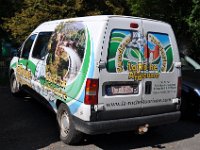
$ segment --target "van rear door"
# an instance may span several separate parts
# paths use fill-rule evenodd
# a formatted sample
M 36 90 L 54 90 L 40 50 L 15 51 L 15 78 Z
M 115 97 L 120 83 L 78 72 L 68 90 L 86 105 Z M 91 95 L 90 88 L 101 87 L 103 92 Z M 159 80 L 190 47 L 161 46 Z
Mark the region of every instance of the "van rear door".
M 143 20 L 144 33 L 147 38 L 147 45 L 146 52 L 148 67 L 148 74 L 149 78 L 144 78 L 143 80 L 144 93 L 142 97 L 142 104 L 143 110 L 142 115 L 151 115 L 160 113 L 164 113 L 174 111 L 178 108 L 175 106 L 179 103 L 179 99 L 177 97 L 178 82 L 180 74 L 180 68 L 177 68 L 176 64 L 178 64 L 179 60 L 179 56 L 175 38 L 173 32 L 171 28 L 168 24 L 157 21 L 147 20 Z M 153 77 L 153 73 L 158 72 L 157 76 Z
M 138 81 L 138 80 L 129 79 L 130 74 L 129 71 L 132 70 L 136 70 L 138 66 L 137 63 L 143 63 L 144 59 L 141 51 L 145 50 L 144 49 L 143 43 L 142 28 L 141 19 L 128 18 L 122 17 L 111 17 L 108 22 L 106 34 L 104 41 L 103 50 L 100 62 L 106 62 L 106 68 L 100 68 L 99 86 L 99 90 L 98 99 L 99 107 L 103 108 L 103 111 L 99 112 L 99 119 L 113 119 L 130 117 L 139 116 L 141 115 L 141 108 L 142 90 L 143 80 Z

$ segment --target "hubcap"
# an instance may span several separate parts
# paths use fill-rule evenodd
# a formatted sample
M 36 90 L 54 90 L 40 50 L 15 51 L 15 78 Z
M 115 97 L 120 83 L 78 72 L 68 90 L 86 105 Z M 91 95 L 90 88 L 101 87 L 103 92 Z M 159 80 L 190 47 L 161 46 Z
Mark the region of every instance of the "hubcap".
M 11 88 L 13 93 L 17 92 L 18 88 L 17 82 L 15 78 L 14 77 L 11 84 Z
M 68 135 L 69 131 L 69 117 L 67 113 L 65 112 L 64 112 L 61 117 L 61 123 L 60 121 L 61 130 L 61 134 L 64 138 L 65 137 Z

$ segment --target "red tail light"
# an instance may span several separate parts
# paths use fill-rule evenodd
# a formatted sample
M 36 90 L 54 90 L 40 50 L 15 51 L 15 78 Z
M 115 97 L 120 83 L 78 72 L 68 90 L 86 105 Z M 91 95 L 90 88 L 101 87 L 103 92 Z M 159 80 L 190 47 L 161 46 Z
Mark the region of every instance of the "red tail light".
M 98 90 L 99 80 L 97 79 L 87 79 L 86 83 L 85 96 L 84 103 L 90 105 L 94 105 L 98 103 Z
M 178 81 L 177 92 L 177 98 L 181 98 L 181 91 L 182 85 L 182 81 L 181 77 L 178 77 Z
M 131 23 L 130 24 L 130 28 L 138 28 L 139 26 L 137 23 L 133 22 Z

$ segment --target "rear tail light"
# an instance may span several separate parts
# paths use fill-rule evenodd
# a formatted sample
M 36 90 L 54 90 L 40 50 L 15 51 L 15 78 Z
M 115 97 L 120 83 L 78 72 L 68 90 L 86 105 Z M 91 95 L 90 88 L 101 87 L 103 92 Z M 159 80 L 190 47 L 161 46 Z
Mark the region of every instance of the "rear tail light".
M 131 23 L 130 24 L 130 28 L 138 28 L 139 26 L 137 23 L 133 22 Z
M 181 77 L 178 77 L 178 81 L 177 92 L 177 98 L 181 98 L 181 91 L 182 85 L 182 81 Z
M 94 105 L 98 103 L 98 90 L 99 80 L 97 79 L 87 79 L 86 84 L 85 92 L 85 96 L 84 103 L 88 105 Z

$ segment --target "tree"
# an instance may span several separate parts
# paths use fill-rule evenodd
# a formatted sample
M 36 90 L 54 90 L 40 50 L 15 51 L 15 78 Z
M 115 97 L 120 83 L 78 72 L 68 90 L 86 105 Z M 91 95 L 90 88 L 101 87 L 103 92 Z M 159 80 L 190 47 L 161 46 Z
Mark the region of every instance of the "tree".
M 57 18 L 59 19 L 63 17 L 63 15 L 74 16 L 73 4 L 69 1 L 66 5 L 59 2 L 61 1 L 51 0 L 47 1 L 39 0 L 24 0 L 23 5 L 23 6 L 20 11 L 16 12 L 14 17 L 9 18 L 5 19 L 4 28 L 5 29 L 10 32 L 12 36 L 18 43 L 24 41 L 25 37 L 29 35 L 32 30 L 41 23 L 45 21 L 50 20 Z
M 11 37 L 18 43 L 21 43 L 30 32 L 35 28 L 42 22 L 56 19 L 85 16 L 92 15 L 109 15 L 113 14 L 118 15 L 130 15 L 135 16 L 155 19 L 160 20 L 167 22 L 171 24 L 175 32 L 177 38 L 178 44 L 180 49 L 184 49 L 185 46 L 188 49 L 193 48 L 197 49 L 197 48 L 200 43 L 199 34 L 200 36 L 200 21 L 199 17 L 200 7 L 200 0 L 192 0 L 194 1 L 186 0 L 153 0 L 149 1 L 145 0 L 102 0 L 46 0 L 21 0 L 17 1 L 13 0 L 0 0 L 0 13 L 2 17 L 0 18 L 0 23 L 3 24 L 3 28 L 0 27 L 0 34 L 5 32 L 10 33 Z
M 123 14 L 124 10 L 124 4 L 123 0 L 117 0 L 119 1 L 111 0 L 107 0 L 103 1 L 99 0 L 95 0 L 91 1 L 87 0 L 24 0 L 22 7 L 19 11 L 16 12 L 14 16 L 10 18 L 10 17 L 6 18 L 3 26 L 5 30 L 6 30 L 11 33 L 11 36 L 15 39 L 17 43 L 21 43 L 25 38 L 25 37 L 29 35 L 32 30 L 38 26 L 41 22 L 57 19 L 74 17 L 79 16 L 95 15 L 106 14 Z
M 190 39 L 191 35 L 189 29 L 188 22 L 187 24 L 187 19 L 189 15 L 191 10 L 192 2 L 188 0 L 153 0 L 149 1 L 145 0 L 127 0 L 127 2 L 130 7 L 130 9 L 131 15 L 160 20 L 167 22 L 171 24 L 175 32 L 178 42 L 179 48 L 182 49 L 186 46 L 187 48 L 192 46 L 190 45 L 191 42 L 187 40 Z
M 194 43 L 195 47 L 196 50 L 197 48 L 199 55 L 200 53 L 199 47 L 200 43 L 200 0 L 193 0 L 193 6 L 190 14 L 188 19 L 187 20 L 191 34 L 192 34 L 192 42 Z
M 23 0 L 17 0 L 19 1 L 11 0 L 0 0 L 0 39 L 7 39 L 8 34 L 2 27 L 2 25 L 4 22 L 3 18 L 11 18 L 9 17 L 13 16 L 17 9 L 19 9 L 21 6 L 21 4 Z
M 107 15 L 105 14 L 110 15 L 120 15 L 124 14 L 125 10 L 126 2 L 125 4 L 123 0 L 103 0 L 105 1 L 99 0 L 92 0 L 94 1 L 88 0 L 84 0 L 83 3 L 83 7 L 86 9 L 83 9 L 82 13 L 81 11 L 82 15 Z M 81 15 L 80 13 L 77 15 Z

